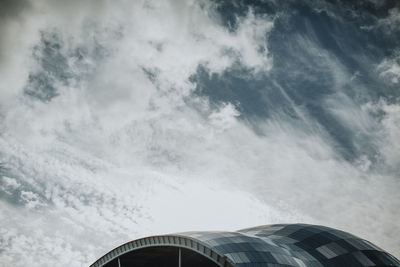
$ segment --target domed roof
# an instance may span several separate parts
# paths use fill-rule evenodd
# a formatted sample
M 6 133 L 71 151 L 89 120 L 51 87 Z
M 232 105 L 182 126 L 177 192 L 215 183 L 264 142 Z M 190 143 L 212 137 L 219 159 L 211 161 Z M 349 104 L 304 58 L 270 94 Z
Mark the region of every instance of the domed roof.
M 94 263 L 92 267 L 106 266 L 108 263 L 126 253 L 148 247 L 180 247 L 194 251 L 213 261 L 218 266 L 297 266 L 400 266 L 400 261 L 388 253 L 369 242 L 346 232 L 323 226 L 303 224 L 273 224 L 244 229 L 234 232 L 187 232 L 169 235 L 148 237 L 129 242 L 111 251 Z

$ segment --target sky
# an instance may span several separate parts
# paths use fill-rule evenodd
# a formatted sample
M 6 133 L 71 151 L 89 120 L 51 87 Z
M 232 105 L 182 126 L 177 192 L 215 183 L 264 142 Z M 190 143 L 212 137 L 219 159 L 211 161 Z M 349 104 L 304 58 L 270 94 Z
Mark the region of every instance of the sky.
M 400 223 L 400 4 L 395 1 L 310 1 L 210 1 L 156 1 L 0 0 L 0 266 L 87 266 L 113 248 L 125 242 L 150 235 L 197 230 L 234 230 L 263 224 L 299 222 L 324 225 L 354 233 L 400 258 Z

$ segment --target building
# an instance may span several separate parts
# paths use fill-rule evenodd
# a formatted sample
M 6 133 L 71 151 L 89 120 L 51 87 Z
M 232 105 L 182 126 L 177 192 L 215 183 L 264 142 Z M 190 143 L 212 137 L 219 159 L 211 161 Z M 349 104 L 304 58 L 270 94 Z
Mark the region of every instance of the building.
M 400 261 L 393 256 L 369 242 L 346 232 L 323 226 L 300 224 L 274 224 L 245 229 L 234 232 L 189 232 L 174 234 L 148 237 L 132 241 L 122 245 L 112 250 L 92 264 L 91 267 L 125 267 L 129 266 L 144 267 L 150 267 L 154 266 L 161 267 L 201 267 L 224 266 L 228 267 L 295 266 L 355 266 L 400 266 Z

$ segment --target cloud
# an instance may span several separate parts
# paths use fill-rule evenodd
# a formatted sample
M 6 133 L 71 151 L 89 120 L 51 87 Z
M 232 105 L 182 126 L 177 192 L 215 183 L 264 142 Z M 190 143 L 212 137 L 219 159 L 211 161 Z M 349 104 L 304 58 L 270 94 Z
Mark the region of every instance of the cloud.
M 2 178 L 3 185 L 1 185 L 5 187 L 5 189 L 8 189 L 8 188 L 14 190 L 20 187 L 20 183 L 18 183 L 16 179 L 4 176 Z M 7 190 L 3 190 L 5 191 Z
M 195 93 L 196 85 L 192 78 L 200 67 L 222 80 L 230 69 L 242 69 L 259 79 L 270 74 L 276 63 L 269 45 L 270 32 L 275 26 L 274 19 L 249 10 L 232 32 L 223 27 L 212 3 L 205 1 L 136 1 L 132 2 L 82 1 L 37 1 L 27 3 L 20 13 L 25 23 L 8 27 L 7 43 L 16 35 L 23 41 L 16 48 L 3 44 L 1 49 L 14 57 L 2 64 L 1 74 L 8 79 L 1 82 L 0 137 L 0 161 L 8 169 L 1 181 L 1 193 L 12 192 L 14 198 L 1 198 L 0 225 L 0 262 L 4 264 L 50 266 L 57 264 L 73 266 L 87 265 L 112 248 L 128 240 L 151 234 L 191 230 L 213 229 L 232 230 L 258 224 L 296 221 L 325 224 L 353 232 L 394 251 L 400 245 L 389 233 L 398 230 L 398 182 L 395 178 L 397 150 L 388 145 L 398 137 L 397 104 L 373 103 L 361 107 L 344 94 L 330 94 L 323 100 L 334 117 L 355 133 L 364 136 L 377 127 L 385 129 L 373 136 L 391 138 L 379 144 L 385 165 L 373 167 L 369 157 L 361 157 L 354 162 L 344 160 L 328 132 L 312 118 L 305 108 L 294 101 L 283 86 L 275 86 L 295 110 L 300 122 L 284 112 L 275 112 L 272 117 L 247 120 L 241 112 L 240 104 L 227 101 L 212 105 L 209 98 Z M 323 69 L 335 89 L 341 90 L 347 86 L 352 75 L 332 53 L 320 48 L 313 40 L 297 36 L 299 50 L 305 52 L 294 56 L 306 65 L 314 58 L 317 69 Z M 305 74 L 299 70 L 284 74 L 300 78 Z M 386 112 L 380 121 L 373 115 L 376 110 Z M 318 73 L 307 79 L 318 81 Z M 392 166 L 393 172 L 388 172 L 385 164 Z
M 13 97 L 17 94 L 18 90 L 24 83 L 24 77 L 26 74 L 26 69 L 23 67 L 27 62 L 28 55 L 20 50 L 26 49 L 31 43 L 30 36 L 24 30 L 28 23 L 26 16 L 29 16 L 29 11 L 33 8 L 29 1 L 18 0 L 16 1 L 2 1 L 0 4 L 0 54 L 0 70 L 2 74 L 2 78 L 0 81 L 0 107 L 7 103 Z
M 400 136 L 399 106 L 398 102 L 390 103 L 382 97 L 378 102 L 374 103 L 369 103 L 365 104 L 362 108 L 367 112 L 376 116 L 379 114 L 379 126 L 380 138 L 379 143 L 381 159 L 383 161 L 380 163 L 386 165 L 384 169 L 387 171 L 392 172 L 394 176 L 399 172 L 399 168 L 398 170 L 400 156 L 398 153 L 399 149 L 397 140 Z
M 386 32 L 386 33 L 391 34 L 400 31 L 400 19 L 399 14 L 400 10 L 398 7 L 394 7 L 388 10 L 388 15 L 385 17 L 378 20 L 378 26 Z
M 398 84 L 400 81 L 400 68 L 399 61 L 400 61 L 398 57 L 396 57 L 389 59 L 385 59 L 378 65 L 377 69 L 379 73 L 380 76 L 394 84 Z
M 11 1 L 6 0 L 1 2 L 0 17 L 1 24 L 0 29 L 1 34 L 0 45 L 0 59 L 5 60 L 11 41 L 9 37 L 15 29 L 19 26 L 24 23 L 24 15 L 28 12 L 31 7 L 30 1 L 21 0 Z
M 1 126 L 1 160 L 14 178 L 3 178 L 2 191 L 14 190 L 14 198 L 1 199 L 5 206 L 0 215 L 2 219 L 1 263 L 23 266 L 34 262 L 40 266 L 89 264 L 108 249 L 110 244 L 116 245 L 129 239 L 152 233 L 194 229 L 194 223 L 223 210 L 227 213 L 225 217 L 215 219 L 206 226 L 221 229 L 230 222 L 237 222 L 228 227 L 245 227 L 252 221 L 277 221 L 281 218 L 297 221 L 298 216 L 292 211 L 281 212 L 244 192 L 223 190 L 216 180 L 204 186 L 199 172 L 190 168 L 204 159 L 200 154 L 204 148 L 197 142 L 203 139 L 210 150 L 209 157 L 215 157 L 213 146 L 214 133 L 219 134 L 237 124 L 237 112 L 229 102 L 218 111 L 212 111 L 204 99 L 191 98 L 205 109 L 204 115 L 184 103 L 195 87 L 188 79 L 202 65 L 212 72 L 219 73 L 237 62 L 249 68 L 261 71 L 270 69 L 272 62 L 266 51 L 266 34 L 273 24 L 270 20 L 250 13 L 241 23 L 238 31 L 230 32 L 219 24 L 210 4 L 200 5 L 194 2 L 133 2 L 115 6 L 108 3 L 55 2 L 37 1 L 23 17 L 25 21 L 19 32 L 25 38 L 18 48 L 3 47 L 7 52 L 19 56 L 3 64 L 2 75 L 13 74 L 17 79 L 2 82 L 2 96 Z M 171 197 L 172 208 L 168 214 L 161 208 L 166 199 Z M 186 208 L 192 212 L 191 220 L 186 220 L 182 212 Z M 214 209 L 205 209 L 222 198 L 226 199 Z M 205 204 L 200 215 L 192 208 Z M 198 199 L 206 194 L 211 199 L 205 202 Z M 240 209 L 241 213 L 234 212 L 232 204 Z

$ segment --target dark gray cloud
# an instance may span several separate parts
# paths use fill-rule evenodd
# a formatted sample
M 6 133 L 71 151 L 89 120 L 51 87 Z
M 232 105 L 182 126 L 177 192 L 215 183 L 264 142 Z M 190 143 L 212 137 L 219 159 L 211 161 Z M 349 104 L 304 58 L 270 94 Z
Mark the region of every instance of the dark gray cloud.
M 12 40 L 10 40 L 10 31 L 14 30 L 11 24 L 21 24 L 25 23 L 25 16 L 28 11 L 31 10 L 32 6 L 29 0 L 1 0 L 0 3 L 0 61 L 4 59 L 9 53 L 8 48 L 12 44 Z
M 27 0 L 2 0 L 0 3 L 1 10 L 0 13 L 2 20 L 7 20 L 11 19 L 13 20 L 21 18 L 23 16 L 23 12 L 29 9 L 31 6 L 30 2 Z

